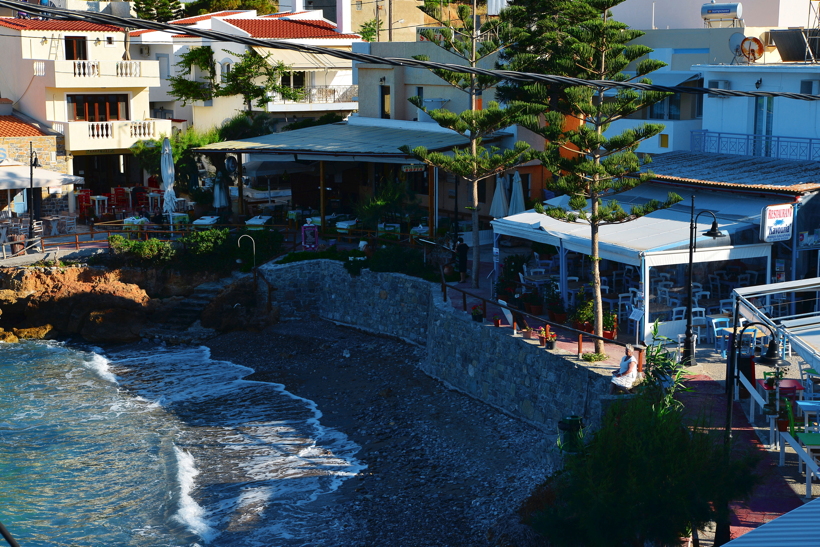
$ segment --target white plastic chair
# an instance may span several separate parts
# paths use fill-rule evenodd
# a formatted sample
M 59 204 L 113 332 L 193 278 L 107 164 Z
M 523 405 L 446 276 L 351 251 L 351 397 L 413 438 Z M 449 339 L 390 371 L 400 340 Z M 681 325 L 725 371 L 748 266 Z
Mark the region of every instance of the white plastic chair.
M 686 315 L 687 307 L 675 307 L 672 311 L 672 321 L 678 320 L 682 320 L 686 319 Z

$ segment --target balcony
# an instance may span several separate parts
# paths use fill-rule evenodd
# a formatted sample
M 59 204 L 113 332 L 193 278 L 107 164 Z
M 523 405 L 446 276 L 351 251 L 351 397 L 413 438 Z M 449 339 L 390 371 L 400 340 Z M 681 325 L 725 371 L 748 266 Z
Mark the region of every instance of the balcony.
M 792 160 L 815 161 L 820 160 L 820 139 L 814 138 L 773 136 L 769 135 L 743 134 L 719 132 L 711 132 L 707 130 L 691 131 L 690 144 L 690 151 L 697 152 L 766 157 Z
M 358 110 L 358 85 L 346 85 L 344 86 L 315 86 L 302 88 L 303 96 L 297 100 L 287 99 L 278 94 L 273 94 L 267 104 L 268 111 L 272 112 L 281 111 L 313 111 Z
M 160 82 L 158 61 L 79 60 L 71 61 L 38 60 L 33 62 L 33 75 L 42 79 L 44 87 L 59 88 L 125 88 L 158 86 Z
M 140 140 L 157 139 L 163 135 L 170 136 L 172 124 L 171 120 L 150 119 L 138 121 L 77 122 L 49 122 L 52 128 L 65 136 L 65 141 L 66 150 L 70 151 L 127 149 Z

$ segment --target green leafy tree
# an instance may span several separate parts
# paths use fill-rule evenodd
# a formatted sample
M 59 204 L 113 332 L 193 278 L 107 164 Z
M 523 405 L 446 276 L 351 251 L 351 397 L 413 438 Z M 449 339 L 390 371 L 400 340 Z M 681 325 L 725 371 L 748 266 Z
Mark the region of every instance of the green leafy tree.
M 190 16 L 211 13 L 228 10 L 256 10 L 258 14 L 265 14 L 276 13 L 278 10 L 278 1 L 274 0 L 197 0 L 197 1 L 186 3 L 185 8 L 186 14 Z
M 469 148 L 454 148 L 452 156 L 437 152 L 430 152 L 424 147 L 410 148 L 406 145 L 399 149 L 428 165 L 434 166 L 464 179 L 471 185 L 472 193 L 469 209 L 472 217 L 472 247 L 473 253 L 472 276 L 472 287 L 478 288 L 480 255 L 478 221 L 479 214 L 478 199 L 478 182 L 530 160 L 530 146 L 523 142 L 517 142 L 511 149 L 501 150 L 497 147 L 485 148 L 481 143 L 487 135 L 513 124 L 518 112 L 515 108 L 501 108 L 497 102 L 490 102 L 484 110 L 477 110 L 477 95 L 496 84 L 497 80 L 472 74 L 438 70 L 432 70 L 440 79 L 471 96 L 470 108 L 457 114 L 445 109 L 427 110 L 419 97 L 410 98 L 410 102 L 427 113 L 438 124 L 469 139 Z M 480 27 L 476 26 L 475 6 L 457 5 L 455 17 L 450 19 L 440 3 L 428 0 L 420 9 L 429 16 L 438 21 L 443 28 L 438 31 L 438 39 L 431 28 L 422 32 L 423 37 L 465 60 L 470 67 L 476 67 L 479 61 L 497 52 L 507 43 L 508 27 L 497 19 L 488 20 Z M 428 60 L 426 56 L 416 56 L 420 60 Z
M 220 141 L 218 131 L 214 129 L 206 132 L 197 131 L 194 127 L 176 133 L 169 137 L 175 166 L 176 181 L 188 190 L 198 187 L 198 166 L 199 154 L 195 152 L 196 148 Z M 131 147 L 132 155 L 139 161 L 142 168 L 153 175 L 158 175 L 160 171 L 162 143 L 164 136 L 158 139 L 138 141 Z
M 372 19 L 365 22 L 359 27 L 358 33 L 364 41 L 371 42 L 377 41 L 377 34 L 382 30 L 383 24 L 382 20 Z
M 269 56 L 263 57 L 254 51 L 250 50 L 238 55 L 239 60 L 235 63 L 230 71 L 222 75 L 221 82 L 217 82 L 213 50 L 209 45 L 192 49 L 180 55 L 181 59 L 176 65 L 179 70 L 178 74 L 169 78 L 172 95 L 185 104 L 192 101 L 206 101 L 216 97 L 242 96 L 248 116 L 253 116 L 253 107 L 264 108 L 271 94 L 276 93 L 289 100 L 297 100 L 302 97 L 303 91 L 280 85 L 281 78 L 289 71 L 282 62 L 270 63 Z M 195 68 L 200 78 L 191 81 L 191 75 Z
M 182 17 L 184 10 L 179 0 L 135 0 L 134 5 L 134 9 L 138 18 L 148 20 L 160 22 L 167 22 Z
M 626 90 L 606 82 L 622 82 L 634 80 L 651 83 L 646 75 L 666 64 L 660 61 L 643 58 L 652 51 L 649 47 L 629 43 L 644 34 L 612 19 L 609 10 L 625 0 L 582 0 L 597 15 L 559 30 L 558 42 L 548 46 L 551 59 L 546 65 L 558 74 L 603 82 L 594 88 L 582 86 L 566 87 L 559 93 L 547 86 L 536 84 L 518 85 L 513 92 L 524 102 L 527 113 L 519 122 L 546 138 L 547 144 L 544 152 L 538 156 L 554 175 L 551 188 L 571 196 L 568 207 L 543 207 L 536 202 L 536 210 L 553 218 L 571 223 L 582 221 L 589 224 L 591 243 L 591 269 L 594 298 L 595 335 L 603 336 L 603 313 L 599 264 L 599 230 L 601 226 L 626 222 L 639 218 L 659 209 L 667 208 L 682 199 L 672 192 L 665 201 L 653 200 L 625 211 L 612 195 L 634 188 L 653 177 L 650 172 L 639 173 L 642 165 L 651 161 L 647 156 L 640 160 L 635 152 L 641 142 L 659 134 L 665 127 L 661 124 L 642 124 L 611 136 L 605 135 L 611 124 L 665 98 L 669 93 Z M 529 47 L 518 52 L 518 44 L 511 44 L 509 55 L 518 66 L 526 66 L 535 53 L 533 42 L 528 40 Z M 604 353 L 603 340 L 596 340 L 595 353 Z M 629 76 L 623 72 L 634 61 L 636 73 Z M 578 9 L 581 15 L 589 12 Z

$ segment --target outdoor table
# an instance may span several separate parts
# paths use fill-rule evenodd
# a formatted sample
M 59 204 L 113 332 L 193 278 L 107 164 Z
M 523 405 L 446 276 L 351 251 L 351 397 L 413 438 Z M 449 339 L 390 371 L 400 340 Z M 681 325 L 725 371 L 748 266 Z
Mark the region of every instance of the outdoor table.
M 809 414 L 820 415 L 820 401 L 814 400 L 798 400 L 796 403 L 800 411 L 804 417 L 804 431 L 809 432 Z M 817 425 L 813 428 L 817 433 Z
M 524 280 L 538 287 L 543 286 L 549 283 L 553 282 L 552 277 L 546 274 L 541 275 L 531 275 L 523 276 Z
M 377 234 L 380 235 L 383 233 L 394 233 L 399 231 L 400 224 L 390 224 L 382 223 L 378 225 L 378 229 Z
M 171 213 L 170 218 L 171 230 L 174 231 L 176 230 L 176 225 L 181 224 L 186 224 L 190 221 L 187 213 Z
M 790 389 L 795 388 L 800 399 L 803 400 L 804 387 L 800 381 L 795 379 L 784 379 L 780 381 L 780 389 L 786 388 Z M 764 379 L 756 379 L 756 385 L 759 393 L 764 400 L 768 400 L 767 392 L 774 390 L 776 388 L 767 386 Z M 752 397 L 750 405 L 750 414 L 753 419 L 754 417 L 754 400 Z
M 336 223 L 336 228 L 339 233 L 347 233 L 353 228 L 357 225 L 357 219 L 352 220 L 340 221 Z
M 49 231 L 48 229 L 49 235 L 55 236 L 59 234 L 59 224 L 62 219 L 58 216 L 53 216 L 49 217 L 43 217 L 42 220 L 48 223 Z
M 203 229 L 207 229 L 219 221 L 219 216 L 204 216 L 192 222 L 195 227 Z
M 101 216 L 100 206 L 102 203 L 103 212 L 107 210 L 107 206 L 108 198 L 107 196 L 98 195 L 96 196 L 91 196 L 91 200 L 94 202 L 95 212 L 98 217 Z
M 148 219 L 143 217 L 130 217 L 123 220 L 126 230 L 138 230 L 142 226 L 148 223 Z
M 0 243 L 4 243 L 8 241 L 8 231 L 12 224 L 5 222 L 2 223 L 0 223 Z
M 248 227 L 249 226 L 248 230 L 258 230 L 272 220 L 272 216 L 265 216 L 259 215 L 246 220 L 245 223 Z

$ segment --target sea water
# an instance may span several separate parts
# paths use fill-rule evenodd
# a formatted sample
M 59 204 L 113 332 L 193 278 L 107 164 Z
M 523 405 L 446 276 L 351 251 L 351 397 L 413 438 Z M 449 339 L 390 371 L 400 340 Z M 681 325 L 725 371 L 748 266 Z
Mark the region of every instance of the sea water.
M 97 348 L 73 348 L 58 342 L 27 342 L 0 345 L 0 520 L 22 546 L 173 546 L 228 545 L 237 547 L 311 545 L 315 533 L 327 534 L 334 522 L 326 522 L 308 504 L 335 490 L 341 482 L 364 468 L 354 457 L 360 448 L 341 433 L 320 425 L 321 414 L 313 402 L 288 393 L 282 385 L 243 380 L 253 370 L 228 362 L 211 360 L 207 348 L 138 345 L 105 352 Z

